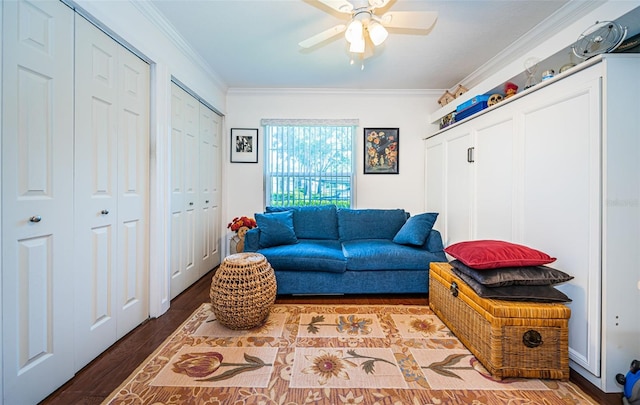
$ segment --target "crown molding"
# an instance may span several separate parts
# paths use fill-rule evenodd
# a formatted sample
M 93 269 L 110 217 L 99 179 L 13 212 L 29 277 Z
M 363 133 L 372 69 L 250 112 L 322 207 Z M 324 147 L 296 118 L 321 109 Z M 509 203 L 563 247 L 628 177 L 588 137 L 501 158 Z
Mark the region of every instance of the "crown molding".
M 510 45 L 487 62 L 466 77 L 461 81 L 468 88 L 472 88 L 488 78 L 497 70 L 517 60 L 520 56 L 524 55 L 532 49 L 549 39 L 563 30 L 566 26 L 606 3 L 606 0 L 570 0 L 557 11 Z
M 339 95 L 392 95 L 415 96 L 440 96 L 443 90 L 423 89 L 371 89 L 327 88 L 230 88 L 226 91 L 228 95 L 239 94 L 270 95 L 312 94 Z
M 196 65 L 201 67 L 212 79 L 219 89 L 224 92 L 228 89 L 227 85 L 214 70 L 184 39 L 175 28 L 151 2 L 146 0 L 129 0 L 136 9 L 165 35 L 166 35 L 175 46 Z

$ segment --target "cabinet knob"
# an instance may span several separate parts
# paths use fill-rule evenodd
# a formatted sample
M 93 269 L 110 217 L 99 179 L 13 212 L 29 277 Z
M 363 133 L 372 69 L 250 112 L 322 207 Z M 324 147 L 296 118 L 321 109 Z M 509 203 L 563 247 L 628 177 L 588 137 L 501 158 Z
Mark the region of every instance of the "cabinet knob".
M 205 200 L 205 203 L 208 204 L 209 202 L 209 200 Z
M 109 213 L 110 212 L 106 209 L 103 209 L 101 212 L 102 215 L 108 215 Z
M 193 202 L 189 202 L 189 206 L 193 206 L 195 204 Z
M 29 218 L 29 221 L 33 223 L 37 223 L 41 221 L 42 220 L 41 216 L 37 215 Z

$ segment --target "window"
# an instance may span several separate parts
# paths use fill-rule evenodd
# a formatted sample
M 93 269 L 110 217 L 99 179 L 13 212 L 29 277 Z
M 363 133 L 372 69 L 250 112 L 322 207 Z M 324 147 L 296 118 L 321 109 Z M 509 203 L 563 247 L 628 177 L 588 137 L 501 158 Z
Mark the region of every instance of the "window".
M 263 120 L 265 139 L 265 186 L 267 206 L 305 206 L 331 204 L 345 208 L 350 207 L 353 197 L 353 165 L 354 135 L 358 120 L 323 120 L 319 122 L 310 120 Z

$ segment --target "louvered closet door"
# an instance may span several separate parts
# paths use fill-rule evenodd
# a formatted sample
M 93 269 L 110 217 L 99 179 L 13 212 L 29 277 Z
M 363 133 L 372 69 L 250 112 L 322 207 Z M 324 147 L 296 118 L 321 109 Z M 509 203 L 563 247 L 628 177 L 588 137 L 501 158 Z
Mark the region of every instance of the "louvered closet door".
M 83 366 L 148 317 L 148 139 L 149 69 L 147 65 L 80 16 L 76 16 L 76 59 L 75 214 L 76 364 L 78 368 Z
M 74 371 L 73 352 L 73 176 L 73 12 L 60 2 L 44 1 L 3 1 L 2 44 L 3 49 L 2 94 L 2 347 L 4 404 L 35 404 L 72 377 Z
M 200 224 L 197 220 L 198 211 L 196 207 L 200 200 L 198 184 L 199 164 L 199 122 L 200 116 L 199 101 L 178 86 L 172 83 L 172 90 L 171 149 L 171 289 L 171 299 L 199 279 L 200 274 L 198 269 L 199 261 L 196 257 L 201 252 L 196 246 L 196 242 L 201 239 L 200 230 Z

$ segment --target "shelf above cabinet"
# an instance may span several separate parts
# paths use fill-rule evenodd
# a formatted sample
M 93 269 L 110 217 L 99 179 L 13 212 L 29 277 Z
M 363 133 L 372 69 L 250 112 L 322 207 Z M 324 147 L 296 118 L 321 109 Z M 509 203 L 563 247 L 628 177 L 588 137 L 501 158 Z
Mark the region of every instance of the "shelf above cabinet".
M 438 130 L 423 139 L 427 139 L 449 130 L 455 127 L 510 103 L 536 91 L 544 88 L 582 70 L 601 62 L 606 55 L 599 55 L 580 63 L 573 67 L 546 80 L 540 82 L 532 87 L 525 89 L 506 99 L 494 105 L 484 109 L 460 121 Z M 430 124 L 438 124 L 440 118 L 452 112 L 455 112 L 455 106 L 448 105 L 430 115 Z M 508 81 L 516 83 L 525 82 L 524 73 Z M 485 93 L 486 94 L 501 93 L 504 83 Z M 547 59 L 543 65 L 541 61 L 539 66 L 549 66 L 549 62 Z M 466 101 L 461 99 L 456 105 Z

